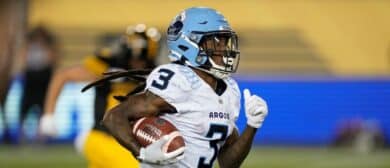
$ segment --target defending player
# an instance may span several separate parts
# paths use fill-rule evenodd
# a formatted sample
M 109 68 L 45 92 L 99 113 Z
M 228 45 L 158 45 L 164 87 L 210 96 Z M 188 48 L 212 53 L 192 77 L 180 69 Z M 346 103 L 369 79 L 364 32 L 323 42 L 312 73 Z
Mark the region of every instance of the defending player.
M 102 77 L 103 72 L 133 69 L 149 69 L 155 67 L 155 57 L 158 55 L 160 35 L 156 28 L 151 28 L 147 29 L 144 24 L 139 24 L 128 28 L 126 34 L 117 42 L 109 48 L 104 48 L 98 51 L 96 55 L 87 57 L 84 61 L 84 64 L 65 69 L 56 73 L 50 85 L 45 107 L 45 114 L 41 120 L 40 128 L 43 134 L 50 135 L 55 134 L 53 113 L 55 108 L 55 104 L 62 88 L 66 82 L 93 81 Z M 113 96 L 124 95 L 133 90 L 138 83 L 134 81 L 120 79 L 109 82 L 102 82 L 96 89 L 96 93 L 94 105 L 94 118 L 95 122 L 92 130 L 84 136 L 79 137 L 75 147 L 84 154 L 88 161 L 89 167 L 94 168 L 103 168 L 138 167 L 139 163 L 128 151 L 117 143 L 117 142 L 100 123 L 103 117 L 104 113 L 119 103 Z
M 245 110 L 248 125 L 240 136 L 235 124 L 240 108 L 240 91 L 236 81 L 228 76 L 237 70 L 239 59 L 237 37 L 225 18 L 219 12 L 209 8 L 194 7 L 184 10 L 175 18 L 168 29 L 167 39 L 172 63 L 159 66 L 148 76 L 144 92 L 129 97 L 123 102 L 105 114 L 103 122 L 113 136 L 135 156 L 142 162 L 140 167 L 212 167 L 215 159 L 218 159 L 220 167 L 239 167 L 249 153 L 254 136 L 258 128 L 260 128 L 268 112 L 267 105 L 263 99 L 255 95 L 251 95 L 248 89 L 244 90 Z M 186 147 L 185 151 L 177 151 L 170 153 L 163 153 L 162 146 L 173 137 L 166 136 L 145 148 L 140 147 L 131 133 L 131 127 L 128 120 L 133 121 L 145 116 L 156 116 L 158 115 L 166 119 L 175 125 L 185 139 Z

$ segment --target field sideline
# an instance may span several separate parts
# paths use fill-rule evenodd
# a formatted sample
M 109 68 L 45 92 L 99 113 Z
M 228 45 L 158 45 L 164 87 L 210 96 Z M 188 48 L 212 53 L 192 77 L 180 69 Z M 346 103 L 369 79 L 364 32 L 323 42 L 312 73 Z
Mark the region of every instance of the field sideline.
M 242 167 L 247 168 L 257 168 L 261 167 L 270 168 L 344 168 L 390 168 L 390 150 L 379 151 L 371 154 L 356 154 L 348 150 L 335 149 L 315 148 L 278 147 L 255 147 L 252 151 Z M 70 145 L 38 146 L 26 146 L 22 147 L 18 146 L 8 146 L 0 145 L 0 167 L 5 168 L 70 168 L 82 168 L 86 167 L 86 163 L 81 155 L 77 154 Z

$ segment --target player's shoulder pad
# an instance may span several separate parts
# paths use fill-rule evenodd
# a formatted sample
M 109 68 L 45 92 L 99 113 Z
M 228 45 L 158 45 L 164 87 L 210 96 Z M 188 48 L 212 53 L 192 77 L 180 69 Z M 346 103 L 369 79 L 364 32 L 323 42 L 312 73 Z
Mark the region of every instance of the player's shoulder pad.
M 111 58 L 112 56 L 112 51 L 111 49 L 107 47 L 102 47 L 104 48 L 101 48 L 96 51 L 95 50 L 95 55 L 100 58 L 107 59 Z
M 159 78 L 161 74 L 161 72 L 167 72 L 171 74 L 172 74 L 172 76 L 169 83 L 184 90 L 188 90 L 188 91 L 194 88 L 194 85 L 195 87 L 197 83 L 201 84 L 196 80 L 199 80 L 195 73 L 188 67 L 187 66 L 173 63 L 168 63 L 170 64 L 164 64 L 157 67 L 152 71 L 148 78 Z

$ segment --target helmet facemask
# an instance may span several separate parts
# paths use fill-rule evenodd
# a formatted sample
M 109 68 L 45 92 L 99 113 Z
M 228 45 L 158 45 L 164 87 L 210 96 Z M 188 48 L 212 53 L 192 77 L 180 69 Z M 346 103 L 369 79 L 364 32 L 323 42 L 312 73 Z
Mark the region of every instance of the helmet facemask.
M 240 53 L 238 49 L 238 43 L 237 36 L 234 32 L 228 31 L 222 31 L 220 32 L 210 32 L 203 34 L 203 35 L 199 43 L 199 54 L 197 60 L 201 64 L 202 64 L 199 68 L 206 72 L 211 74 L 216 77 L 222 79 L 228 77 L 232 73 L 236 72 L 238 67 L 240 57 Z

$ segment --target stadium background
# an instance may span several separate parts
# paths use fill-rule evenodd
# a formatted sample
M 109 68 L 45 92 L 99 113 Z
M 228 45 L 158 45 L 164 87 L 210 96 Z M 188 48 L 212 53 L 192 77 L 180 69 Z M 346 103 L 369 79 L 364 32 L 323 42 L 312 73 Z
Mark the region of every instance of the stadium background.
M 328 148 L 335 140 L 340 126 L 351 120 L 374 123 L 384 133 L 386 144 L 390 143 L 390 5 L 390 1 L 382 0 L 366 1 L 362 0 L 316 1 L 293 0 L 289 1 L 180 1 L 176 0 L 161 2 L 156 0 L 130 1 L 115 0 L 111 1 L 93 0 L 78 1 L 54 0 L 33 0 L 4 3 L 15 9 L 11 11 L 13 17 L 20 20 L 15 28 L 21 31 L 42 24 L 54 31 L 61 43 L 61 68 L 77 63 L 101 45 L 101 37 L 106 34 L 121 33 L 127 25 L 142 23 L 155 26 L 164 32 L 173 16 L 183 9 L 192 6 L 209 6 L 221 11 L 227 18 L 239 35 L 240 39 L 241 58 L 239 72 L 236 76 L 242 89 L 248 87 L 269 101 L 270 115 L 255 140 L 256 147 L 244 167 L 327 167 L 389 167 L 390 163 L 386 158 L 390 154 L 388 150 L 381 150 L 365 154 L 357 153 L 353 150 L 344 150 Z M 64 88 L 55 114 L 58 119 L 59 136 L 51 141 L 55 144 L 69 144 L 79 132 L 89 129 L 92 123 L 92 108 L 93 90 L 82 95 L 79 91 L 84 84 L 80 83 L 69 83 Z M 85 164 L 71 149 L 70 145 L 45 145 L 45 147 L 17 146 L 0 146 L 0 167 L 35 167 L 76 167 Z M 17 121 L 23 77 L 17 74 L 20 60 L 14 57 L 13 78 L 3 110 L 6 123 L 11 131 L 13 138 L 18 139 L 19 134 L 17 130 L 20 125 Z M 31 114 L 23 125 L 28 132 L 30 137 L 34 139 L 37 117 Z M 245 124 L 245 117 L 242 112 L 238 122 L 241 130 Z M 159 63 L 167 62 L 165 45 Z M 40 151 L 42 156 L 28 156 Z

